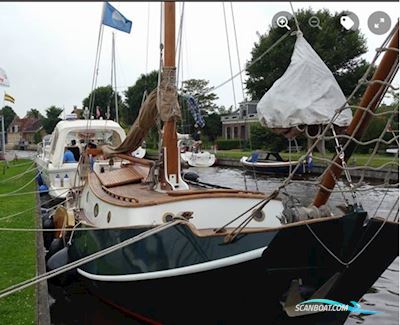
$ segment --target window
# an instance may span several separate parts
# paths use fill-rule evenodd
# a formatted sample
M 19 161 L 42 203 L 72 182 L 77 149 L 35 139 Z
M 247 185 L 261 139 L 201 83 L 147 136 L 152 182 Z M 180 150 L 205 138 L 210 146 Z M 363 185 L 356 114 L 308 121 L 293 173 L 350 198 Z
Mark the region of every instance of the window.
M 228 127 L 226 129 L 226 137 L 227 139 L 231 139 L 231 129 L 232 128 Z
M 240 132 L 240 136 L 242 139 L 246 139 L 246 129 L 244 125 L 242 125 L 241 128 Z
M 52 141 L 51 149 L 50 154 L 53 155 L 55 150 L 59 134 L 58 136 L 58 130 L 56 129 L 54 133 L 54 139 Z

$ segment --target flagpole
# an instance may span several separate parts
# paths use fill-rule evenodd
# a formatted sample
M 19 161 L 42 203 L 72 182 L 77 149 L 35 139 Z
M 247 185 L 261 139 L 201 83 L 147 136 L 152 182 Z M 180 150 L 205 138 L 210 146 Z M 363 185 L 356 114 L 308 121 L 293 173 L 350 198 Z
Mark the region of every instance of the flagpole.
M 5 155 L 5 138 L 4 121 L 4 111 L 2 111 L 1 120 L 2 139 L 2 156 L 0 156 L 0 160 L 6 160 Z M 4 90 L 2 102 L 2 109 L 3 109 L 5 105 L 4 106 L 5 99 L 4 101 L 5 95 L 5 90 Z
M 100 21 L 99 31 L 98 36 L 98 40 L 96 54 L 95 60 L 94 71 L 92 80 L 91 95 L 89 98 L 89 118 L 90 118 L 95 101 L 95 94 L 94 89 L 95 85 L 97 82 L 98 68 L 98 64 L 100 60 L 101 47 L 101 43 L 103 26 L 104 13 L 106 4 L 106 2 L 103 2 L 102 13 Z
M 118 101 L 117 98 L 117 89 L 116 70 L 116 66 L 115 47 L 115 34 L 113 31 L 112 36 L 112 53 L 113 71 L 113 75 L 115 90 L 114 89 L 115 99 L 115 108 L 116 118 L 116 122 L 119 123 Z

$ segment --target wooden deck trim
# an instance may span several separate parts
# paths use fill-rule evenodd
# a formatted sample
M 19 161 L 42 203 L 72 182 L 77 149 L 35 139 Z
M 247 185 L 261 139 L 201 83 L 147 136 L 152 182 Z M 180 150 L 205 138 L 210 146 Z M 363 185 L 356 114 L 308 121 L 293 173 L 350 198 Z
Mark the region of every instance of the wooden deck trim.
M 208 198 L 212 199 L 217 198 L 249 198 L 262 200 L 268 198 L 268 195 L 260 193 L 233 190 L 232 192 L 224 190 L 219 191 L 215 189 L 209 189 L 202 191 L 196 191 L 188 192 L 182 195 L 170 195 L 167 193 L 162 193 L 149 191 L 149 197 L 154 193 L 157 193 L 158 198 L 150 198 L 142 202 L 138 197 L 134 195 L 134 186 L 143 186 L 143 184 L 130 184 L 125 186 L 132 186 L 132 196 L 127 196 L 119 195 L 112 191 L 113 195 L 107 192 L 111 192 L 111 189 L 103 189 L 100 181 L 95 173 L 90 173 L 88 179 L 90 188 L 97 198 L 107 203 L 119 206 L 128 207 L 143 207 L 161 204 L 177 202 L 177 201 L 201 199 Z

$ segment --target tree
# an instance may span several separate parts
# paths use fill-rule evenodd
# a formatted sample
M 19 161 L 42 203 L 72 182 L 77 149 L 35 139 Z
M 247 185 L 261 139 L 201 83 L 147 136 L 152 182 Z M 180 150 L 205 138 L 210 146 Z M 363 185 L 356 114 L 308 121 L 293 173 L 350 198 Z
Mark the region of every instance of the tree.
M 288 143 L 287 139 L 280 135 L 274 133 L 270 130 L 265 128 L 259 123 L 255 123 L 251 125 L 251 140 L 252 148 L 258 148 L 265 149 L 271 151 L 279 152 L 287 148 Z
M 52 106 L 46 109 L 46 116 L 43 120 L 43 127 L 45 130 L 47 134 L 51 134 L 53 131 L 57 123 L 61 120 L 59 116 L 63 110 L 63 109 L 55 107 L 56 106 Z
M 26 117 L 31 117 L 42 120 L 44 118 L 42 114 L 36 109 L 33 108 L 31 109 L 26 113 Z
M 213 102 L 219 98 L 216 94 L 210 91 L 212 88 L 208 86 L 209 81 L 202 79 L 190 79 L 183 82 L 182 87 L 180 91 L 182 95 L 189 95 L 193 96 L 196 100 L 200 110 L 202 114 L 210 114 L 218 110 L 218 106 Z
M 125 106 L 122 112 L 122 118 L 123 122 L 127 125 L 132 125 L 137 117 L 142 103 L 143 97 L 145 90 L 148 94 L 157 87 L 158 81 L 158 71 L 153 71 L 146 75 L 142 73 L 133 86 L 129 87 L 124 93 L 125 97 Z
M 222 127 L 221 116 L 216 113 L 212 113 L 206 116 L 205 117 L 205 123 L 204 132 L 208 137 L 211 142 L 215 142 L 218 137 L 222 135 Z
M 90 109 L 89 105 L 90 103 L 90 98 L 94 99 L 94 105 L 92 107 L 91 115 L 96 116 L 96 108 L 98 105 L 102 118 L 106 118 L 107 111 L 107 107 L 110 106 L 110 119 L 114 121 L 116 116 L 115 105 L 115 93 L 111 86 L 110 85 L 103 87 L 99 87 L 94 90 L 90 93 L 88 97 L 83 100 L 83 107 L 87 107 Z M 123 110 L 123 104 L 120 96 L 117 92 L 117 100 L 119 111 Z
M 9 106 L 4 106 L 0 111 L 0 115 L 3 115 L 4 117 L 4 124 L 5 130 L 7 130 L 9 126 L 14 119 L 17 115 L 13 109 Z
M 358 81 L 365 72 L 369 65 L 361 57 L 367 50 L 366 41 L 363 35 L 358 31 L 348 31 L 343 28 L 340 23 L 340 17 L 344 12 L 332 14 L 327 10 L 320 10 L 314 13 L 311 9 L 297 11 L 296 16 L 305 38 L 318 54 L 333 73 L 346 97 L 352 92 Z M 276 80 L 281 77 L 289 65 L 296 37 L 288 37 L 266 55 L 253 65 L 247 68 L 248 79 L 246 83 L 246 88 L 252 99 L 260 99 Z M 260 35 L 258 43 L 255 43 L 251 53 L 251 59 L 248 65 L 257 58 L 269 48 L 281 37 L 287 32 L 287 28 L 282 28 L 277 27 L 271 29 L 268 34 Z M 307 23 L 311 16 L 317 16 L 320 20 L 321 30 L 317 28 L 313 28 Z M 292 18 L 289 23 L 293 31 L 295 28 L 295 24 Z M 358 98 L 363 92 L 363 88 L 356 95 Z
M 190 112 L 185 96 L 192 96 L 196 101 L 200 112 L 204 119 L 205 123 L 203 134 L 207 136 L 210 141 L 215 141 L 216 137 L 221 133 L 221 128 L 220 117 L 218 114 L 220 108 L 213 102 L 219 98 L 215 93 L 209 91 L 212 89 L 208 85 L 209 81 L 201 79 L 190 79 L 182 82 L 182 87 L 180 90 L 181 96 L 179 96 L 179 101 L 181 109 L 182 120 L 180 126 L 180 132 L 190 134 L 194 129 L 195 122 L 191 112 Z

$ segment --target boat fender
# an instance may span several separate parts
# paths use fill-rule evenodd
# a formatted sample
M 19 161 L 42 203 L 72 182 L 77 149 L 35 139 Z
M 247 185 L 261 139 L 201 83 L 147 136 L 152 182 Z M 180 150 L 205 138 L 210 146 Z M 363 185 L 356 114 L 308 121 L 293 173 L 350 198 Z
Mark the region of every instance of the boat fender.
M 43 231 L 43 235 L 44 245 L 46 249 L 49 249 L 54 237 L 54 232 L 48 231 L 44 232 Z M 54 229 L 54 223 L 52 218 L 47 217 L 43 219 L 42 226 L 43 229 Z
M 183 177 L 185 180 L 192 181 L 197 181 L 199 179 L 199 175 L 193 172 L 185 172 L 184 174 L 183 172 Z
M 45 257 L 45 259 L 46 261 L 57 252 L 63 248 L 64 248 L 64 242 L 63 238 L 54 238 L 51 243 L 49 247 L 48 251 Z
M 48 187 L 44 184 L 43 184 L 39 186 L 39 191 L 40 195 L 44 195 L 44 194 L 48 193 Z
M 43 180 L 41 174 L 42 173 L 39 173 L 36 178 L 36 181 L 39 186 L 42 186 L 43 184 Z
M 47 272 L 49 272 L 66 265 L 70 262 L 69 258 L 68 249 L 68 245 L 60 250 L 50 257 L 46 264 L 47 268 Z M 76 269 L 72 269 L 74 270 L 67 271 L 55 277 L 48 279 L 52 284 L 65 286 L 72 282 L 77 274 Z

